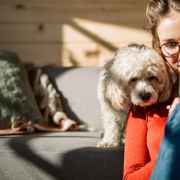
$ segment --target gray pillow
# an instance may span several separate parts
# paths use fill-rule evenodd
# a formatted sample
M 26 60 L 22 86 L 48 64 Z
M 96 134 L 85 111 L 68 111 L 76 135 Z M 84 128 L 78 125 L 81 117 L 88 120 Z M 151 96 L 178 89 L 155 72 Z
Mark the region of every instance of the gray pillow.
M 22 120 L 30 124 L 33 123 L 43 123 L 42 117 L 37 105 L 29 83 L 27 73 L 18 57 L 15 53 L 11 52 L 1 51 L 0 54 L 0 128 L 10 128 L 12 123 L 18 120 Z

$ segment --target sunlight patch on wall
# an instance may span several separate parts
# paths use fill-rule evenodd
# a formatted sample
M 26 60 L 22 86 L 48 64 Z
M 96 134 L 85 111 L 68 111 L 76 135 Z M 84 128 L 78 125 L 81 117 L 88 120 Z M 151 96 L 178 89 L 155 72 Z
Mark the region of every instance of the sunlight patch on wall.
M 62 57 L 63 61 L 69 62 L 69 65 L 80 65 L 76 63 L 80 61 L 80 64 L 86 64 L 86 66 L 93 64 L 97 66 L 102 66 L 105 60 L 107 60 L 112 54 L 114 52 L 119 48 L 123 46 L 127 45 L 131 43 L 146 44 L 147 46 L 151 46 L 151 35 L 141 28 L 138 28 L 138 25 L 126 25 L 128 26 L 123 25 L 103 23 L 94 21 L 87 20 L 85 19 L 73 18 L 71 23 L 63 24 L 62 29 L 62 42 L 63 40 Z M 131 27 L 133 26 L 137 26 L 137 28 Z

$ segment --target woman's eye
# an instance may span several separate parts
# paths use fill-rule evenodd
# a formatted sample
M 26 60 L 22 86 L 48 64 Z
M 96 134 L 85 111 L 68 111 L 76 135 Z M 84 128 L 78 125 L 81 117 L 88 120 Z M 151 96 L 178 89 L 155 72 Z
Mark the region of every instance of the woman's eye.
M 179 44 L 176 42 L 172 42 L 165 44 L 165 47 L 169 48 L 173 48 L 177 46 Z
M 151 76 L 150 78 L 149 76 L 149 80 L 154 80 L 155 78 L 155 76 Z
M 139 79 L 137 78 L 133 78 L 129 81 L 134 82 L 135 82 Z

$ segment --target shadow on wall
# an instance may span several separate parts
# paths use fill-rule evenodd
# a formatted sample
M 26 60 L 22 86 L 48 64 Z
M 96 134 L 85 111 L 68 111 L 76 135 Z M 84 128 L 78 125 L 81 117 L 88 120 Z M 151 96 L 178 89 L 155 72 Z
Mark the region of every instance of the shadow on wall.
M 112 45 L 107 41 L 106 40 L 96 36 L 89 31 L 83 28 L 77 24 L 73 22 L 71 22 L 71 26 L 75 29 L 80 32 L 84 35 L 91 39 L 92 40 L 96 42 L 98 42 L 98 44 L 102 45 L 102 46 L 111 51 L 116 51 L 118 47 L 116 47 Z M 87 54 L 88 56 L 88 53 Z
M 72 20 L 69 25 L 75 30 L 77 31 L 87 38 L 89 38 L 92 42 L 96 42 L 98 45 L 96 46 L 101 46 L 109 51 L 113 52 L 112 53 L 116 51 L 119 47 L 112 44 L 112 42 L 108 42 L 108 41 L 102 38 L 97 36 L 90 31 L 89 31 L 76 23 L 75 24 Z M 81 62 L 77 59 L 76 55 L 76 51 L 75 51 L 72 49 L 70 49 L 66 48 L 66 52 L 68 55 L 68 59 L 71 65 L 72 66 L 76 67 L 80 65 L 81 67 Z M 96 50 L 90 50 L 92 49 L 86 50 L 81 54 L 84 54 L 84 57 L 86 57 L 86 60 L 96 59 L 98 62 L 100 56 L 101 52 L 102 51 L 97 48 Z M 62 40 L 63 38 L 63 33 L 62 35 Z M 62 53 L 63 52 L 59 53 L 62 54 Z M 108 56 L 107 58 L 109 58 Z M 106 60 L 105 58 L 104 60 Z M 78 42 L 77 43 L 78 45 Z

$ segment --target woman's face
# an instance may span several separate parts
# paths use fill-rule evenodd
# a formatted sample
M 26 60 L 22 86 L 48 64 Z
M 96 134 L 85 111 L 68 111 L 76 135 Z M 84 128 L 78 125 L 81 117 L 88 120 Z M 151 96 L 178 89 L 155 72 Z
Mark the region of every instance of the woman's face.
M 180 42 L 180 13 L 175 12 L 174 14 L 169 17 L 162 20 L 160 22 L 157 27 L 157 33 L 159 40 L 159 45 L 161 45 L 165 43 L 174 42 Z M 180 71 L 180 53 L 178 53 L 175 57 L 169 58 L 166 57 L 166 61 L 167 60 L 169 64 L 175 72 L 178 75 Z

